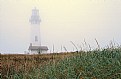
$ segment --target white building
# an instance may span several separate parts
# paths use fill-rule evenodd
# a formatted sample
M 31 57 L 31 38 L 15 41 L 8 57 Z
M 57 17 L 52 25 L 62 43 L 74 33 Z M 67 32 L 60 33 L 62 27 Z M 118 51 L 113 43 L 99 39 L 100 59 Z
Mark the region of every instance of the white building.
M 39 10 L 35 8 L 33 10 L 32 8 L 32 13 L 31 17 L 29 21 L 31 24 L 31 40 L 30 45 L 28 51 L 29 49 L 30 54 L 36 54 L 47 53 L 48 49 L 48 47 L 46 46 L 41 46 L 41 42 L 40 33 L 40 23 L 41 21 L 39 15 Z

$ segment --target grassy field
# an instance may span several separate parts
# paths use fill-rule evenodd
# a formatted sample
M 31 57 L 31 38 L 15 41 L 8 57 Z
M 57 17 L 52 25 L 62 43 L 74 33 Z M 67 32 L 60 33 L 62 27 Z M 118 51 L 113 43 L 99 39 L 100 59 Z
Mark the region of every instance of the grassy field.
M 1 79 L 121 79 L 121 49 L 120 47 L 118 48 L 110 48 L 101 50 L 97 50 L 85 52 L 81 52 L 75 53 L 77 52 L 69 53 L 52 54 L 34 55 L 1 55 Z
M 31 55 L 15 54 L 1 55 L 1 78 L 4 79 L 14 79 L 14 75 L 18 73 L 20 74 L 20 73 L 24 74 L 27 73 L 25 74 L 29 73 L 28 74 L 34 70 L 32 69 L 34 69 L 38 68 L 37 69 L 41 67 L 43 67 L 50 64 L 50 63 L 53 64 L 51 63 L 56 63 L 61 60 L 63 59 L 74 55 L 74 53 L 61 53 L 57 54 L 59 53 L 55 53 L 53 54 L 45 54 L 35 55 Z M 21 78 L 16 78 L 19 79 L 29 79 L 25 77 Z

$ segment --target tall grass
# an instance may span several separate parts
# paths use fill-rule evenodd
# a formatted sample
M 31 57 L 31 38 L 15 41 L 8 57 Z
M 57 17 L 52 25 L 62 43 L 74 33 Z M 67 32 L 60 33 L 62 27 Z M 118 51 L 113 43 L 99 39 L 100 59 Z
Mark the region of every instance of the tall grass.
M 12 70 L 11 72 L 5 75 L 6 77 L 6 79 L 121 79 L 121 48 L 106 48 L 108 49 L 98 50 L 90 51 L 86 52 L 72 53 L 70 53 L 74 55 L 72 56 L 70 56 L 57 61 L 55 60 L 47 62 L 44 66 L 35 66 L 31 68 L 28 72 L 24 72 L 20 71 L 18 72 L 11 68 Z
M 26 72 L 26 74 L 29 73 L 35 69 L 42 67 L 48 64 L 49 63 L 57 62 L 62 59 L 66 57 L 74 56 L 73 55 L 73 53 L 59 53 L 61 54 L 53 53 L 55 54 L 51 54 L 35 55 L 26 55 L 16 54 L 0 55 L 1 62 L 0 77 L 3 79 L 7 79 L 5 78 L 9 79 L 13 79 L 14 74 L 18 75 L 16 73 L 20 74 L 20 73 L 24 75 Z
M 75 56 L 68 58 L 65 59 L 55 64 L 51 64 L 42 68 L 39 68 L 39 71 L 36 71 L 33 73 L 39 73 L 39 76 L 38 76 L 35 74 L 36 78 L 47 79 L 81 79 L 79 78 L 86 79 L 121 79 L 121 50 L 119 49 L 105 49 L 101 51 L 96 51 L 86 52 L 86 53 L 84 52 L 76 56 Z

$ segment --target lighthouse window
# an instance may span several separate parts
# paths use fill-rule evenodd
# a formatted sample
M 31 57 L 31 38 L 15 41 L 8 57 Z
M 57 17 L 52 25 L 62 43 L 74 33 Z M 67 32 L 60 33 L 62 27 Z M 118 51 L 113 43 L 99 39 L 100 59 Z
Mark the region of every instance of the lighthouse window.
M 35 37 L 35 41 L 38 41 L 38 37 L 36 35 Z

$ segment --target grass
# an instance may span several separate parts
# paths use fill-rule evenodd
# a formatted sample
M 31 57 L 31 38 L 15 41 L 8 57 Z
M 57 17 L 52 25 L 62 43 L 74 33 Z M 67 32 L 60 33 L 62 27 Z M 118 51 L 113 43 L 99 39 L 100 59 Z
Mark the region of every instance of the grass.
M 109 48 L 101 50 L 97 50 L 85 52 L 73 53 L 67 53 L 55 54 L 37 55 L 16 55 L 18 56 L 12 55 L 3 55 L 1 56 L 2 62 L 2 69 L 1 78 L 4 79 L 121 79 L 121 49 L 120 47 L 118 48 Z
M 20 73 L 24 74 L 25 73 L 29 73 L 34 69 L 42 67 L 50 63 L 57 62 L 62 59 L 68 57 L 73 56 L 73 53 L 62 53 L 58 54 L 54 53 L 56 54 L 51 54 L 35 55 L 29 55 L 15 54 L 1 55 L 1 78 L 3 79 L 7 79 L 5 78 L 9 79 L 13 79 L 13 75 L 16 73 Z

